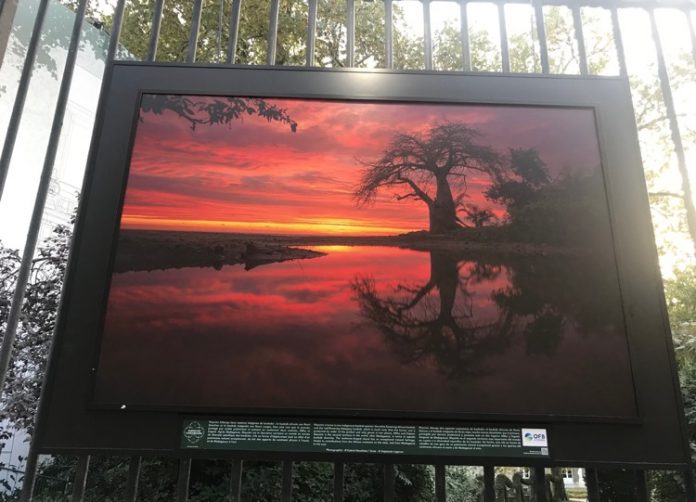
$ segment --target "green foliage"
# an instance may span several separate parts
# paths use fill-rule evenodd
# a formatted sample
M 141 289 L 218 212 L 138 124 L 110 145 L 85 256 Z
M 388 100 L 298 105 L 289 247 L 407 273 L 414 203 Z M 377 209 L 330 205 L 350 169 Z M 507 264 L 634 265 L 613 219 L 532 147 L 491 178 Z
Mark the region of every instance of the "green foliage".
M 433 35 L 432 47 L 433 51 L 433 68 L 442 71 L 451 71 L 462 70 L 463 66 L 461 37 L 460 36 L 459 28 L 452 20 L 447 20 L 442 28 L 436 31 Z
M 684 483 L 684 478 L 682 473 L 674 471 L 651 471 L 649 477 L 650 497 L 653 502 L 686 502 Z
M 381 499 L 383 494 L 384 472 L 381 465 L 373 464 L 347 464 L 345 474 L 345 501 L 350 502 L 367 502 Z M 433 489 L 433 476 L 427 467 L 422 465 L 399 464 L 394 466 L 395 470 L 395 484 L 396 500 L 403 501 L 418 501 L 432 499 Z
M 679 365 L 679 376 L 689 439 L 692 455 L 692 462 L 696 460 L 696 265 L 674 271 L 674 276 L 664 280 L 666 301 Z M 681 472 L 669 471 L 654 471 L 650 473 L 649 483 L 652 499 L 656 502 L 681 502 L 685 500 L 684 478 Z
M 683 360 L 680 366 L 680 379 L 683 397 L 684 408 L 690 434 L 690 440 L 692 447 L 692 452 L 696 451 L 696 361 L 692 356 L 687 359 Z M 692 458 L 696 456 L 692 453 Z
M 43 371 L 58 310 L 59 300 L 71 237 L 71 229 L 67 226 L 59 225 L 38 250 L 37 256 L 33 261 L 31 275 L 33 279 L 26 288 L 25 297 L 14 346 L 14 354 L 7 378 L 2 400 L 2 408 L 0 412 L 0 420 L 9 420 L 14 426 L 31 432 L 33 428 L 33 419 L 41 389 Z M 21 257 L 16 251 L 5 248 L 0 245 L 0 325 L 4 333 Z
M 479 500 L 483 489 L 483 482 L 482 469 L 468 466 L 448 466 L 446 474 L 446 489 L 448 502 L 473 502 Z
M 317 11 L 315 65 L 329 67 L 339 67 L 346 65 L 346 6 L 343 0 L 319 0 Z M 241 5 L 237 46 L 234 62 L 244 64 L 267 64 L 270 2 L 263 0 L 245 0 Z M 379 2 L 360 0 L 355 2 L 355 65 L 359 67 L 385 67 L 384 38 L 384 6 Z M 307 3 L 290 0 L 281 0 L 279 9 L 276 65 L 305 65 L 308 10 Z M 231 3 L 214 0 L 204 0 L 196 56 L 198 62 L 225 62 L 227 57 Z M 165 1 L 157 54 L 157 61 L 185 61 L 194 2 L 182 0 Z M 139 59 L 145 59 L 148 50 L 150 26 L 156 0 L 130 0 L 125 11 L 121 42 L 127 50 Z M 410 37 L 396 29 L 394 33 L 394 65 L 398 68 L 423 68 L 423 39 Z M 396 3 L 393 8 L 395 27 L 404 23 L 403 10 Z M 107 27 L 112 21 L 110 16 L 106 21 Z
M 91 458 L 85 496 L 86 501 L 117 502 L 121 500 L 126 482 L 130 460 L 124 457 L 106 456 L 108 457 L 95 456 Z M 175 497 L 175 487 L 178 470 L 178 461 L 170 458 L 143 458 L 139 483 L 139 500 L 157 502 L 172 501 Z M 77 461 L 77 457 L 57 455 L 42 463 L 39 468 L 34 499 L 40 502 L 68 500 L 67 495 L 64 500 L 59 494 L 71 494 Z
M 488 32 L 479 30 L 470 30 L 469 34 L 470 54 L 470 62 L 472 71 L 489 71 L 493 72 L 501 70 L 501 58 L 500 51 L 497 45 L 493 43 Z
M 568 7 L 554 6 L 544 9 L 544 20 L 547 38 L 547 42 L 550 72 L 559 74 L 570 73 L 579 73 L 579 63 L 572 16 Z
M 510 58 L 510 67 L 512 72 L 529 73 L 537 73 L 541 72 L 541 65 L 539 56 L 535 46 L 536 34 L 532 31 L 533 38 L 526 34 L 514 34 L 510 36 L 509 48 Z
M 674 276 L 664 279 L 665 294 L 673 336 L 675 341 L 676 348 L 684 369 L 689 369 L 691 365 L 696 364 L 696 265 L 674 270 Z M 693 421 L 696 423 L 696 414 Z
M 696 249 L 692 246 L 685 257 L 682 243 L 686 238 L 696 243 L 696 237 L 687 224 L 687 211 L 694 208 L 694 201 L 686 198 L 684 191 L 684 181 L 688 176 L 687 172 L 679 170 L 670 126 L 654 61 L 647 60 L 645 71 L 638 76 L 633 75 L 630 79 L 631 90 L 642 153 L 644 167 L 659 252 L 661 256 L 679 257 L 678 268 L 693 262 L 694 256 L 690 251 Z M 690 53 L 684 52 L 671 64 L 669 70 L 670 86 L 675 97 L 688 92 L 696 81 L 696 68 Z M 682 141 L 688 151 L 691 145 L 696 142 L 696 129 L 688 129 L 682 121 L 689 110 L 677 110 L 682 136 Z M 675 180 L 681 180 L 682 186 L 677 186 Z
M 47 71 L 55 79 L 59 79 L 63 68 L 64 62 L 61 57 L 55 57 L 69 45 L 74 17 L 71 13 L 76 10 L 78 1 L 74 0 L 62 0 L 58 2 L 51 2 L 48 7 L 45 21 L 43 25 L 35 60 L 35 66 Z M 12 33 L 8 40 L 7 53 L 13 55 L 17 69 L 21 70 L 26 56 L 27 48 L 33 29 L 39 2 L 24 2 L 19 8 L 13 20 Z M 104 58 L 106 45 L 102 41 L 92 36 L 82 34 L 79 46 L 81 51 L 87 50 Z M 87 18 L 93 17 L 97 15 L 92 4 L 88 2 L 86 13 Z
M 636 499 L 635 489 L 636 481 L 635 472 L 631 470 L 621 469 L 615 469 L 613 470 L 602 470 L 598 471 L 598 476 L 600 499 L 604 502 L 634 502 Z
M 332 500 L 333 494 L 333 476 L 334 468 L 333 464 L 316 462 L 299 462 L 294 464 L 293 491 L 293 498 L 297 500 L 305 500 L 308 502 L 320 502 Z
M 92 457 L 85 498 L 89 501 L 115 502 L 121 499 L 128 471 L 129 459 L 121 457 Z M 196 502 L 225 499 L 229 492 L 231 463 L 223 460 L 195 460 L 192 462 L 189 501 Z M 333 464 L 316 462 L 298 462 L 293 465 L 293 499 L 305 502 L 321 502 L 333 500 Z M 282 476 L 282 464 L 277 462 L 244 461 L 241 500 L 252 502 L 267 502 L 280 500 Z M 139 488 L 139 500 L 151 502 L 166 502 L 174 499 L 178 464 L 176 459 L 156 457 L 143 459 Z M 35 500 L 43 502 L 69 500 L 60 493 L 70 493 L 77 463 L 76 457 L 66 456 L 54 456 L 40 467 Z M 346 464 L 345 477 L 345 501 L 350 502 L 365 502 L 382 499 L 383 473 L 381 466 L 370 464 Z M 425 466 L 413 465 L 397 465 L 396 470 L 396 487 L 397 501 L 416 502 L 431 499 L 433 491 L 432 473 Z M 461 473 L 455 480 L 455 493 L 468 493 L 471 487 L 467 482 L 466 473 Z

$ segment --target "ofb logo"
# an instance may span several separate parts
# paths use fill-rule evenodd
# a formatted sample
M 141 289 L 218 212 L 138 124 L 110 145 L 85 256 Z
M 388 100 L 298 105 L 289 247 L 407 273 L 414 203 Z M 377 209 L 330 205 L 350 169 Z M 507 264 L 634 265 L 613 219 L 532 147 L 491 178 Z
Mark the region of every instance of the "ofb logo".
M 548 447 L 548 438 L 546 429 L 530 429 L 522 428 L 522 446 L 537 447 Z
M 188 424 L 185 428 L 183 432 L 184 437 L 189 444 L 193 445 L 198 443 L 205 435 L 206 430 L 199 422 L 195 421 Z

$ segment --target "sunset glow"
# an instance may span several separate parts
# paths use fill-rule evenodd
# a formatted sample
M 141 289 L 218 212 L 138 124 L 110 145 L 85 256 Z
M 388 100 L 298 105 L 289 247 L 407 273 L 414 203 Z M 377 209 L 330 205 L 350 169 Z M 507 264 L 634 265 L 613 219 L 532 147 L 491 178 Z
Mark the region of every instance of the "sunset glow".
M 233 221 L 217 220 L 173 219 L 145 217 L 134 215 L 123 215 L 122 224 L 125 228 L 138 229 L 180 230 L 222 232 L 286 234 L 337 235 L 383 235 L 406 232 L 413 229 L 405 227 L 372 226 L 367 222 L 347 219 L 325 218 L 314 221 L 277 222 L 271 221 Z
M 633 417 L 636 411 L 593 113 L 590 109 L 279 99 L 221 101 L 211 97 L 145 96 L 136 135 L 109 293 L 95 392 L 96 403 L 108 406 L 237 409 L 263 409 L 363 413 L 510 413 Z M 258 110 L 273 110 L 270 121 Z M 534 398 L 524 391 L 537 388 Z
M 479 143 L 491 146 L 504 156 L 510 148 L 536 148 L 552 175 L 597 167 L 599 158 L 592 111 L 579 109 L 326 101 L 322 100 L 266 99 L 267 103 L 283 109 L 299 125 L 293 134 L 288 125 L 253 115 L 234 120 L 228 125 L 200 126 L 194 129 L 176 113 L 166 110 L 161 115 L 142 111 L 133 152 L 122 219 L 122 228 L 294 235 L 392 235 L 428 228 L 428 210 L 421 200 L 397 199 L 405 193 L 400 187 L 389 187 L 379 193 L 374 203 L 366 206 L 357 204 L 353 194 L 366 164 L 379 158 L 397 133 L 422 134 L 434 126 L 450 122 L 460 122 L 480 132 Z M 499 219 L 505 218 L 505 210 L 484 197 L 491 181 L 487 175 L 473 171 L 466 178 L 466 202 L 489 208 Z

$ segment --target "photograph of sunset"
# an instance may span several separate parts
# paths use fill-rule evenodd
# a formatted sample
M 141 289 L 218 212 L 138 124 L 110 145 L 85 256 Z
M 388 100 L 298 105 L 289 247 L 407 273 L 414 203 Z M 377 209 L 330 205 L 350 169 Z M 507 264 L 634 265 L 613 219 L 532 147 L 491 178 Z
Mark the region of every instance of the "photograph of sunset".
M 579 108 L 167 95 L 143 95 L 126 187 L 95 386 L 95 404 L 148 409 L 161 408 L 304 412 L 374 415 L 389 413 L 453 416 L 466 413 L 600 417 L 635 417 L 636 409 L 606 195 L 593 110 Z

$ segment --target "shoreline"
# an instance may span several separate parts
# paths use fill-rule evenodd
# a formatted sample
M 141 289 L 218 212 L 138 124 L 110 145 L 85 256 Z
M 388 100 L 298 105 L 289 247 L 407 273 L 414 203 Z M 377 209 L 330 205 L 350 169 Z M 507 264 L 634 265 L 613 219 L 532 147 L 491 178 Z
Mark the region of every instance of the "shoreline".
M 163 230 L 136 230 L 124 229 L 120 231 L 113 272 L 140 271 L 190 267 L 209 267 L 220 268 L 225 265 L 243 264 L 247 270 L 263 265 L 285 261 L 317 258 L 327 254 L 320 251 L 302 248 L 333 245 L 350 246 L 384 246 L 426 252 L 447 252 L 480 257 L 503 256 L 580 256 L 588 254 L 580 249 L 563 248 L 542 244 L 471 240 L 465 240 L 459 235 L 431 235 L 421 232 L 392 236 L 292 236 L 211 232 L 187 232 Z

